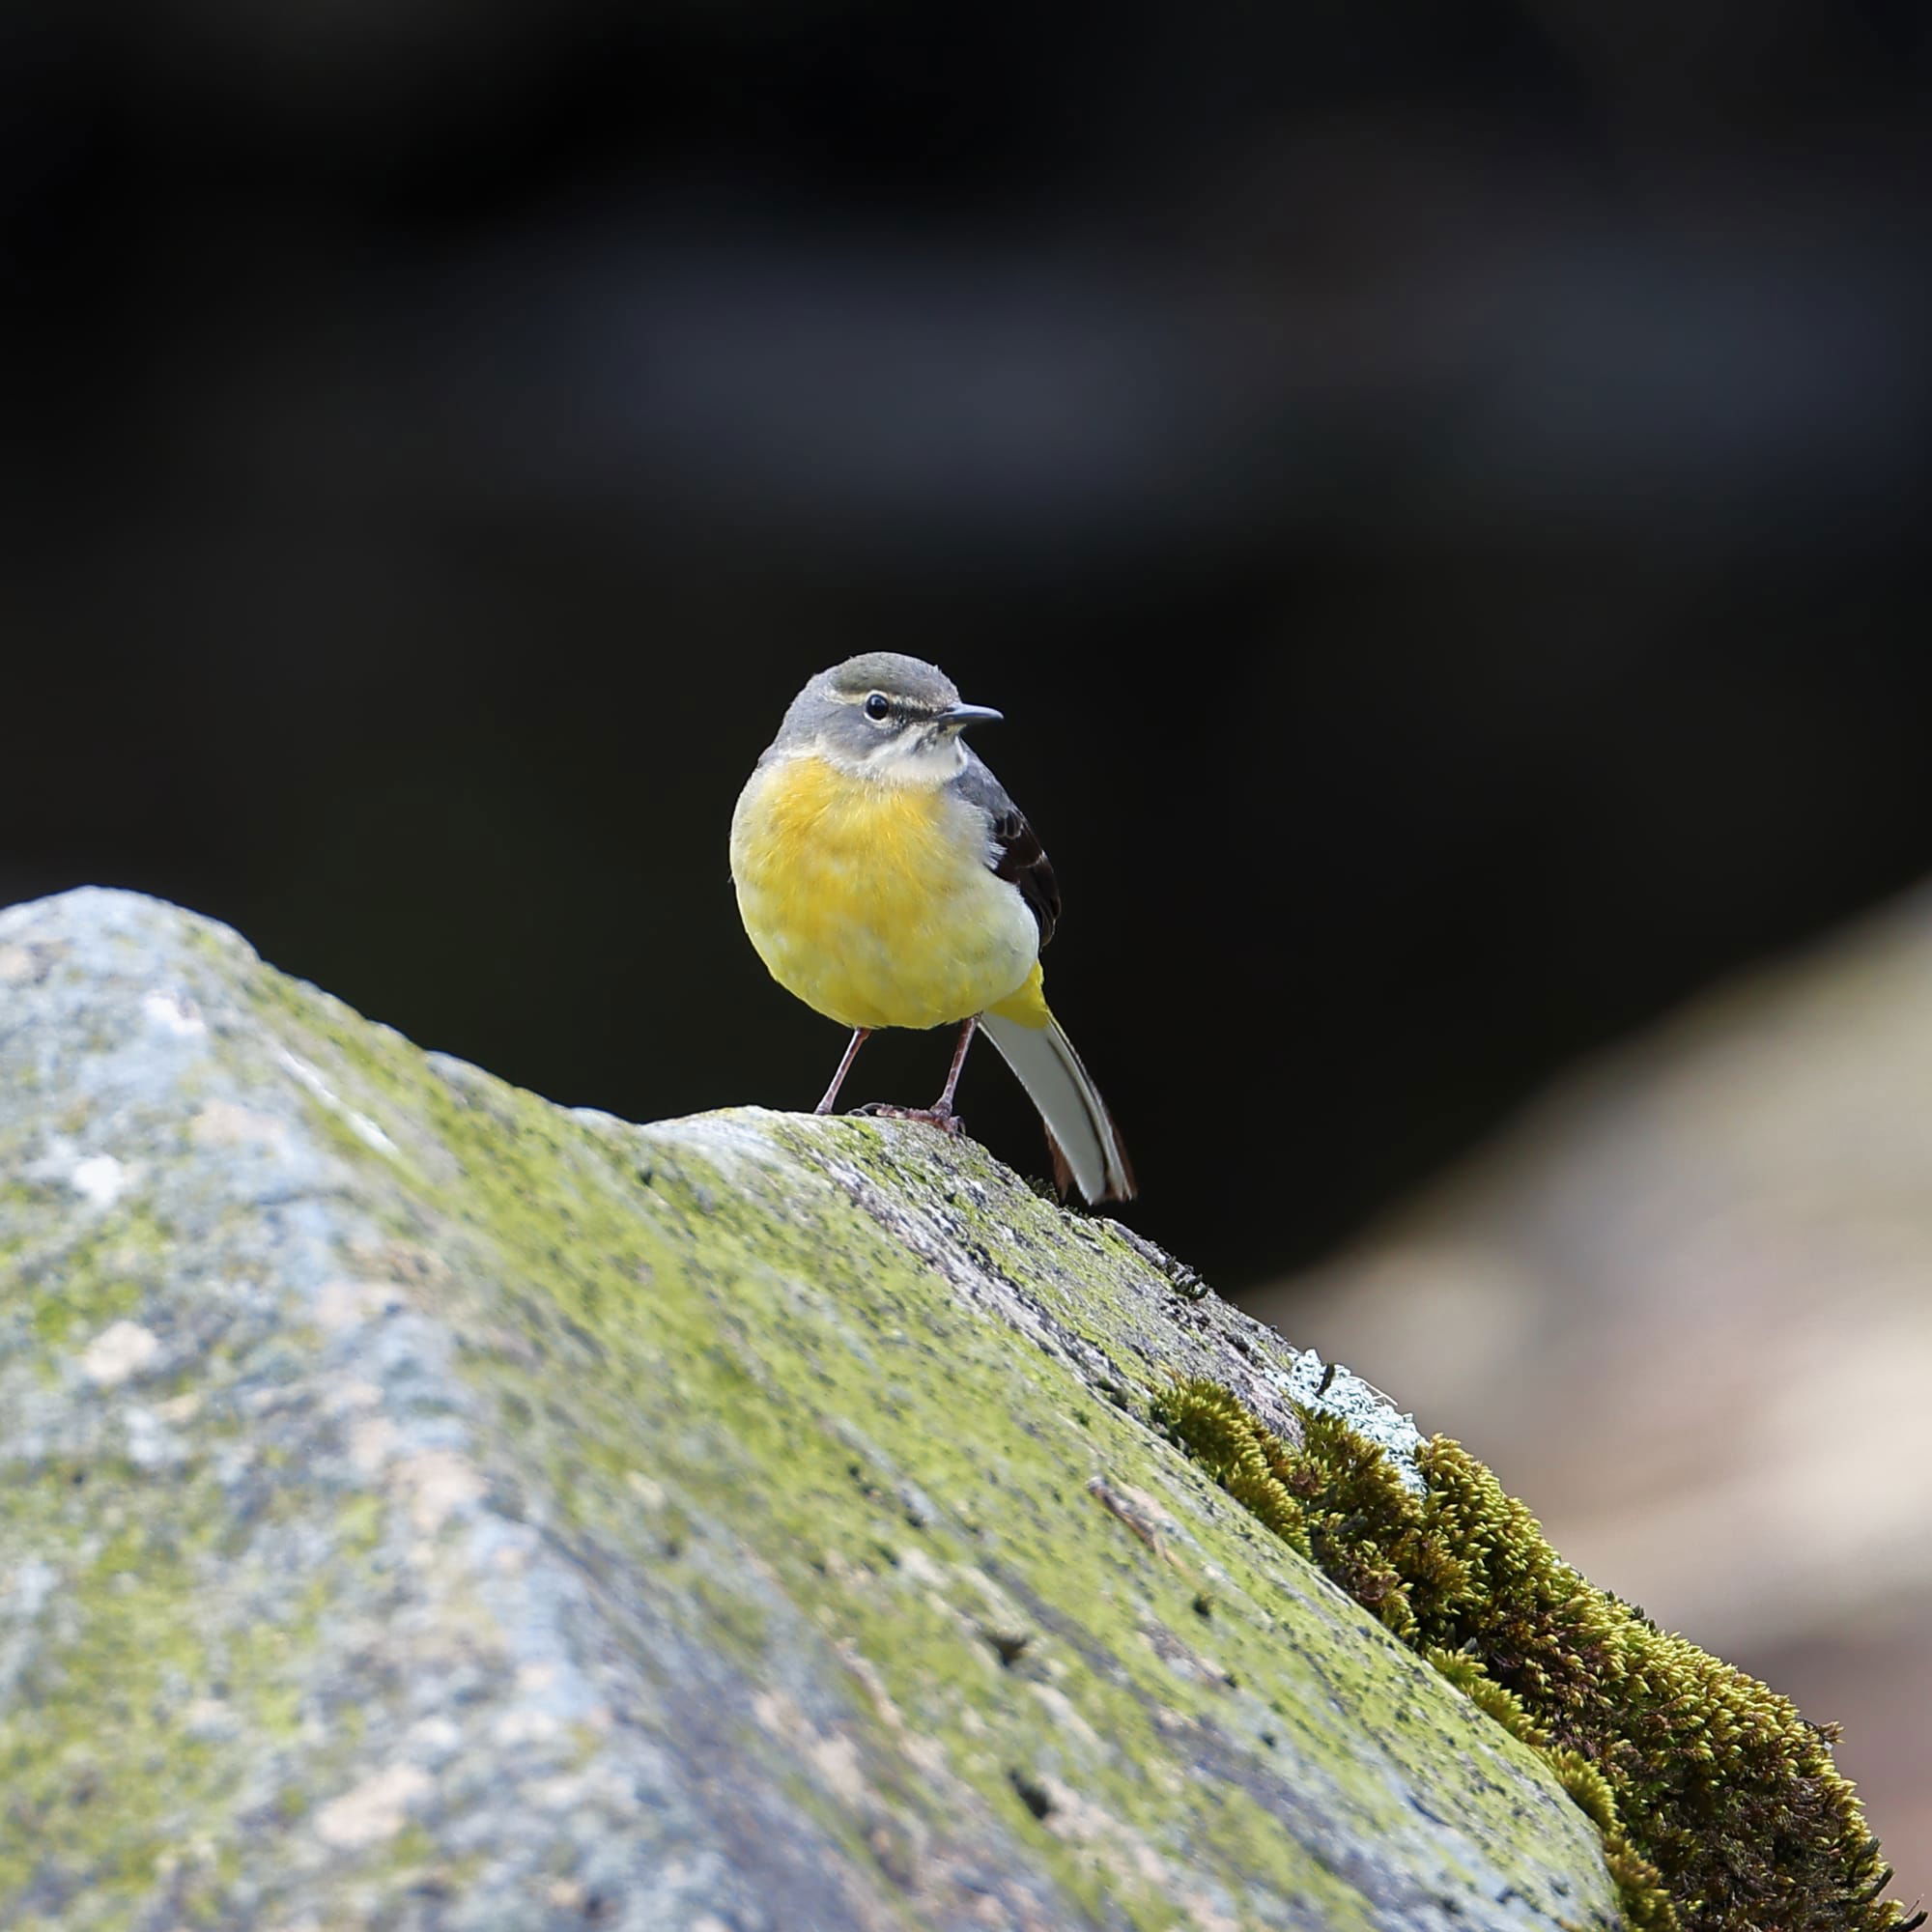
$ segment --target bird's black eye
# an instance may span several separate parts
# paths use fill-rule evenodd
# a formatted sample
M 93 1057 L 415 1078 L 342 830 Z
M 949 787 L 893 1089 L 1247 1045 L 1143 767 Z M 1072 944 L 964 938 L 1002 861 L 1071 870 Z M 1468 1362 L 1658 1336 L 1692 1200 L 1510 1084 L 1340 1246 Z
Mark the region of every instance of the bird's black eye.
M 866 715 L 875 722 L 883 722 L 891 714 L 890 700 L 882 694 L 875 692 L 867 697 L 864 708 Z

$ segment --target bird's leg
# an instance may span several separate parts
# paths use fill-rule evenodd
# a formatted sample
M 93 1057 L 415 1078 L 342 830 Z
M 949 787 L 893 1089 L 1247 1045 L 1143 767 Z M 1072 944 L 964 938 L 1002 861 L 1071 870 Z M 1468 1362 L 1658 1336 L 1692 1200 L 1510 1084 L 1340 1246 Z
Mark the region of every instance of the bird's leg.
M 871 1029 L 860 1028 L 855 1031 L 830 1085 L 813 1112 L 826 1116 L 832 1112 L 838 1095 L 860 1048 L 869 1036 Z
M 979 1025 L 979 1015 L 973 1015 L 963 1023 L 942 1094 L 931 1108 L 921 1109 L 896 1107 L 879 1103 L 869 1103 L 854 1111 L 873 1116 L 922 1122 L 955 1135 L 962 1131 L 962 1122 L 952 1109 L 954 1095 L 967 1052 Z
M 950 1131 L 958 1131 L 957 1117 L 953 1112 L 953 1099 L 963 1065 L 979 1025 L 979 1015 L 971 1015 L 963 1022 L 943 1091 L 929 1113 L 936 1123 L 948 1126 Z

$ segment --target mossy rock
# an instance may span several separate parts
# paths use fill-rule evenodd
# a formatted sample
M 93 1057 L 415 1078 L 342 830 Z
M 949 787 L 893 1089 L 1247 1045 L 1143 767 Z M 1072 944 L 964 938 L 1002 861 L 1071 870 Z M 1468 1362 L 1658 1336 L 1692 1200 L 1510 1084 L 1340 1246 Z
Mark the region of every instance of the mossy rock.
M 1164 1391 L 1212 1384 L 1274 1441 L 1300 1442 L 1306 1415 L 1347 1415 L 1412 1491 L 1421 1445 L 1403 1417 L 1239 1315 L 1125 1230 L 1064 1211 L 974 1148 L 911 1124 L 732 1112 L 642 1127 L 555 1107 L 412 1044 L 266 967 L 225 928 L 135 895 L 88 891 L 0 914 L 0 1923 L 14 1928 L 621 1927 L 652 1932 L 845 1932 L 849 1927 L 1613 1928 L 1621 1909 L 1590 1791 L 1260 1522 L 1158 1426 Z
M 1538 1751 L 1603 1834 L 1606 1859 L 1632 1927 L 1652 1932 L 1913 1932 L 1925 1918 L 1881 1897 L 1891 1877 L 1851 1787 L 1832 1761 L 1833 1732 L 1806 1722 L 1788 1700 L 1588 1583 L 1550 1548 L 1531 1514 L 1458 1443 L 1435 1437 L 1405 1467 L 1337 1417 L 1304 1409 L 1292 1438 L 1278 1436 L 1212 1379 L 1188 1377 L 1158 1396 L 1154 1414 L 1259 1520 L 1330 1577 L 1519 1739 Z

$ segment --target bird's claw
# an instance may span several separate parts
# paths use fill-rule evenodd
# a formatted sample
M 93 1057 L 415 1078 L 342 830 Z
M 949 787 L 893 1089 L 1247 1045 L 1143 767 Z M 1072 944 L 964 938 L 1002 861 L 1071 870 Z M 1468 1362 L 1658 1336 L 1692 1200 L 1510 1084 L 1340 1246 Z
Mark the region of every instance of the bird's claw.
M 963 1132 L 963 1120 L 955 1113 L 935 1108 L 910 1108 L 871 1101 L 849 1110 L 852 1114 L 866 1117 L 912 1121 L 932 1126 L 950 1135 L 958 1136 Z

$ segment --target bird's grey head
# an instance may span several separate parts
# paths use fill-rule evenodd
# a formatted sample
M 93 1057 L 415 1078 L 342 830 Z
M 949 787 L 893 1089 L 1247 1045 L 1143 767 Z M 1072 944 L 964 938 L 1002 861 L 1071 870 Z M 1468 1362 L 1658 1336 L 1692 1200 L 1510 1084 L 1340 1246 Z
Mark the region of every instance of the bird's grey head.
M 898 653 L 875 652 L 854 657 L 812 677 L 793 701 L 772 750 L 785 755 L 817 755 L 846 771 L 887 783 L 937 785 L 948 781 L 963 768 L 967 757 L 959 734 L 972 724 L 997 721 L 1001 714 L 986 707 L 961 703 L 956 686 L 932 665 Z

